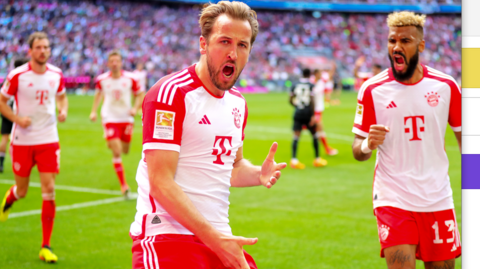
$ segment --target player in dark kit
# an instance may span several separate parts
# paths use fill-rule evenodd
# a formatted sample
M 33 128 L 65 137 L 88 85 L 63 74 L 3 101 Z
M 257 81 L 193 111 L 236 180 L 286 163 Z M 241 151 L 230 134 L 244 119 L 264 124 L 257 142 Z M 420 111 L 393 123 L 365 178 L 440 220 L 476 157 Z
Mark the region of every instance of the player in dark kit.
M 3 173 L 4 167 L 4 161 L 6 152 L 6 148 L 9 140 L 9 136 L 10 136 L 12 130 L 13 124 L 8 118 L 4 117 L 4 115 L 1 115 L 1 127 L 0 154 L 0 173 Z M 19 58 L 14 61 L 14 68 L 16 68 L 28 62 L 30 60 L 26 58 Z M 13 106 L 14 100 L 12 97 L 7 103 L 13 110 Z
M 298 83 L 293 86 L 290 97 L 290 103 L 295 107 L 293 131 L 294 131 L 294 136 L 292 146 L 292 158 L 290 162 L 291 169 L 304 169 L 305 165 L 298 160 L 296 156 L 297 156 L 298 141 L 301 134 L 302 129 L 304 126 L 309 130 L 313 137 L 313 142 L 315 153 L 315 159 L 313 163 L 314 167 L 321 167 L 327 165 L 327 160 L 320 158 L 319 151 L 319 145 L 314 112 L 314 94 L 313 90 L 314 86 L 309 79 L 311 75 L 310 69 L 303 69 L 303 76 Z

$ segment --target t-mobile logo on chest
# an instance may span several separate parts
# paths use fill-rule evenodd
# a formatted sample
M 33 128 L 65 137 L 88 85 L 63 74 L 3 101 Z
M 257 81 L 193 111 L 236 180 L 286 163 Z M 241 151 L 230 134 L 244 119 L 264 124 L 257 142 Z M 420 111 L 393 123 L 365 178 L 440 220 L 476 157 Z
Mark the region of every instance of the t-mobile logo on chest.
M 419 141 L 423 140 L 419 137 L 419 132 L 424 132 L 425 130 L 425 126 L 424 128 L 425 121 L 424 116 L 410 116 L 408 117 L 404 117 L 404 125 L 407 126 L 408 123 L 411 122 L 411 127 L 412 128 L 408 127 L 405 128 L 405 133 L 409 133 L 412 132 L 414 136 L 408 141 Z
M 224 163 L 221 158 L 221 155 L 231 156 L 232 140 L 232 136 L 216 136 L 215 138 L 212 155 L 214 155 L 217 157 L 215 161 L 212 162 L 220 165 L 224 165 Z
M 48 100 L 48 90 L 37 90 L 36 93 L 36 100 L 39 100 L 39 104 L 42 105 L 44 104 L 44 101 Z

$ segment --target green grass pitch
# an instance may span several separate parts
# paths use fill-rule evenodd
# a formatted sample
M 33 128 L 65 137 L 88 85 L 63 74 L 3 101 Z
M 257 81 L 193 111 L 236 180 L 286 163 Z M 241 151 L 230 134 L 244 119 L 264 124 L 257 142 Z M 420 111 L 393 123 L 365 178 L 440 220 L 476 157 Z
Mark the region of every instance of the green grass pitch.
M 339 150 L 338 156 L 324 156 L 329 162 L 327 167 L 313 168 L 313 150 L 310 134 L 305 130 L 299 144 L 299 159 L 307 165 L 306 170 L 298 171 L 286 167 L 279 182 L 271 189 L 260 187 L 236 189 L 231 190 L 230 223 L 235 235 L 260 238 L 256 246 L 247 246 L 246 250 L 254 257 L 259 267 L 264 269 L 281 268 L 289 269 L 350 268 L 386 268 L 384 259 L 379 258 L 379 245 L 375 218 L 373 214 L 371 196 L 374 165 L 374 159 L 361 163 L 354 160 L 351 151 L 351 145 L 354 136 L 351 132 L 356 104 L 356 93 L 343 93 L 341 105 L 328 108 L 324 114 L 324 123 L 330 144 Z M 131 268 L 131 240 L 128 234 L 135 212 L 135 200 L 112 203 L 66 210 L 57 212 L 52 239 L 52 246 L 59 259 L 57 266 L 45 264 L 38 259 L 41 240 L 41 228 L 40 215 L 19 216 L 0 224 L 0 268 Z M 85 96 L 69 96 L 70 109 L 67 122 L 59 125 L 61 149 L 61 172 L 57 178 L 56 185 L 119 191 L 119 185 L 111 163 L 111 155 L 104 140 L 102 127 L 99 122 L 91 123 L 88 118 L 93 97 Z M 245 95 L 249 106 L 249 115 L 244 146 L 244 155 L 255 164 L 262 164 L 272 142 L 277 141 L 279 145 L 276 162 L 289 162 L 291 154 L 291 131 L 293 109 L 289 106 L 287 93 Z M 461 222 L 461 203 L 460 153 L 452 131 L 448 127 L 446 137 L 446 148 L 450 161 L 450 174 L 459 225 Z M 81 192 L 62 189 L 56 191 L 57 208 L 118 197 L 112 194 Z M 141 121 L 137 117 L 130 155 L 123 157 L 128 183 L 136 191 L 135 173 L 141 154 Z M 41 189 L 31 186 L 26 198 L 16 203 L 11 214 L 41 209 Z M 4 183 L 14 179 L 8 154 L 5 172 L 0 175 L 0 190 L 2 198 L 10 185 Z M 31 177 L 31 182 L 39 182 L 38 174 L 35 167 Z M 456 260 L 456 268 L 461 268 L 460 258 Z M 423 268 L 422 262 L 417 262 L 417 268 Z

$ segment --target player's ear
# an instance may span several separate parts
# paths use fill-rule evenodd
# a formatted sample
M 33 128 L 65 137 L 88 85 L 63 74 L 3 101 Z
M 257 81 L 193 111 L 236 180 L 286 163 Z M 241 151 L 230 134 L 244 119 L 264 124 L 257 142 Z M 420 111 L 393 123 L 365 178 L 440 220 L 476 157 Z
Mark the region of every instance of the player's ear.
M 206 39 L 202 36 L 201 35 L 199 41 L 200 45 L 200 49 L 199 50 L 201 54 L 202 55 L 206 54 L 206 49 L 207 43 Z
M 425 48 L 425 40 L 423 40 L 419 43 L 418 48 L 418 50 L 421 54 L 424 50 Z

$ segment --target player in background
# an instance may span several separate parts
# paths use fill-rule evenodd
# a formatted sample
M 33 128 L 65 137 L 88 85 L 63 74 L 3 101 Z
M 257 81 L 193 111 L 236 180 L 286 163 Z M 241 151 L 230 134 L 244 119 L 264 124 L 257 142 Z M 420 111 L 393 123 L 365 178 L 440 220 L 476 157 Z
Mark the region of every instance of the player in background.
M 255 166 L 243 157 L 243 141 L 248 112 L 246 101 L 234 85 L 246 64 L 258 31 L 258 24 L 255 12 L 242 2 L 221 1 L 216 4 L 206 4 L 201 12 L 199 21 L 202 35 L 199 41 L 201 57 L 198 63 L 161 79 L 147 92 L 143 106 L 143 152 L 137 172 L 138 192 L 137 213 L 129 231 L 133 241 L 133 268 L 151 268 L 174 269 L 181 268 L 252 269 L 257 268 L 252 257 L 243 250 L 243 245 L 254 245 L 258 239 L 246 238 L 232 235 L 228 217 L 230 187 L 264 186 L 269 189 L 277 182 L 286 163 L 276 164 L 273 158 L 278 145 L 274 142 L 262 166 Z
M 374 76 L 378 74 L 382 71 L 382 67 L 381 65 L 377 63 L 373 64 L 371 72 L 363 72 L 359 71 L 365 62 L 366 59 L 365 56 L 361 56 L 356 60 L 355 64 L 354 71 L 353 71 L 355 79 L 355 83 L 354 88 L 357 90 L 359 90 L 363 83 Z
M 102 123 L 104 127 L 104 136 L 107 141 L 107 145 L 112 152 L 113 157 L 112 162 L 121 186 L 121 191 L 127 200 L 129 196 L 130 189 L 126 181 L 124 169 L 121 157 L 122 154 L 128 154 L 133 130 L 134 117 L 139 110 L 143 100 L 144 92 L 139 86 L 137 79 L 132 73 L 122 70 L 122 56 L 118 51 L 113 51 L 108 54 L 107 65 L 110 71 L 98 76 L 95 85 L 96 91 L 94 96 L 94 100 L 90 117 L 91 121 L 96 121 L 98 107 L 103 97 L 103 102 L 101 111 Z M 132 108 L 132 95 L 135 96 L 134 104 Z
M 136 78 L 138 82 L 140 89 L 142 92 L 146 92 L 147 90 L 147 78 L 148 74 L 144 67 L 143 63 L 139 62 L 136 66 L 136 69 L 132 72 Z
M 52 251 L 50 247 L 50 240 L 53 228 L 55 213 L 55 194 L 54 190 L 55 176 L 59 173 L 60 155 L 59 140 L 56 121 L 64 122 L 67 116 L 68 102 L 61 69 L 47 63 L 51 53 L 48 36 L 42 32 L 34 32 L 28 39 L 29 48 L 28 53 L 31 59 L 28 63 L 16 68 L 10 72 L 1 90 L 0 105 L 0 113 L 14 122 L 11 145 L 12 163 L 16 184 L 7 191 L 0 208 L 0 221 L 5 221 L 14 202 L 26 196 L 31 170 L 36 163 L 40 176 L 41 190 L 43 199 L 41 216 L 43 240 L 39 258 L 47 262 L 55 262 L 59 259 Z M 14 113 L 7 103 L 12 96 L 15 97 L 16 114 Z M 55 105 L 59 110 L 56 116 Z
M 353 131 L 356 136 L 352 147 L 354 156 L 359 161 L 368 160 L 372 155 L 372 151 L 377 149 L 377 157 L 372 196 L 381 247 L 381 256 L 386 258 L 388 268 L 415 268 L 416 258 L 424 261 L 426 269 L 441 268 L 454 268 L 455 260 L 461 253 L 460 237 L 454 209 L 454 205 L 448 172 L 449 162 L 444 148 L 447 123 L 450 124 L 461 149 L 461 91 L 452 77 L 419 62 L 419 54 L 424 51 L 425 45 L 423 30 L 426 15 L 416 15 L 411 12 L 391 13 L 386 20 L 389 28 L 388 43 L 388 51 L 391 67 L 365 82 L 358 95 L 358 104 Z
M 315 69 L 314 71 L 315 85 L 313 89 L 314 97 L 314 110 L 316 126 L 316 135 L 323 145 L 325 149 L 327 155 L 333 156 L 338 154 L 338 150 L 332 148 L 328 145 L 326 136 L 326 132 L 324 131 L 322 118 L 325 107 L 325 93 L 333 90 L 333 82 L 327 77 L 322 74 L 321 70 Z
M 9 141 L 13 125 L 13 122 L 11 121 L 2 114 L 1 113 L 1 118 L 2 122 L 1 129 L 0 152 L 0 173 L 3 173 L 4 169 L 4 160 L 5 158 L 7 145 Z M 23 58 L 19 58 L 14 61 L 14 68 L 16 68 L 28 62 L 29 60 L 30 59 Z M 7 103 L 10 108 L 13 109 L 14 102 L 14 98 L 12 96 Z
M 317 130 L 314 111 L 315 105 L 313 88 L 315 87 L 310 81 L 311 72 L 309 68 L 302 71 L 303 76 L 299 81 L 299 82 L 292 87 L 289 101 L 291 105 L 295 107 L 294 117 L 292 151 L 292 158 L 290 162 L 291 169 L 304 169 L 306 166 L 297 159 L 298 140 L 299 140 L 303 127 L 306 127 L 312 135 L 315 154 L 315 159 L 313 163 L 314 167 L 321 167 L 327 165 L 327 161 L 320 157 L 319 145 L 318 140 L 320 136 Z

